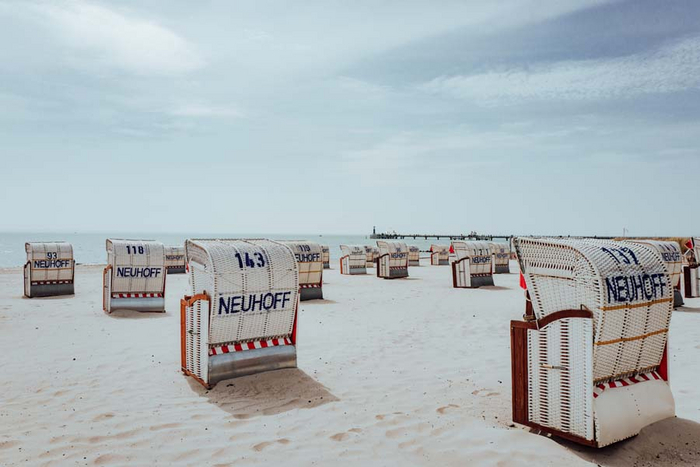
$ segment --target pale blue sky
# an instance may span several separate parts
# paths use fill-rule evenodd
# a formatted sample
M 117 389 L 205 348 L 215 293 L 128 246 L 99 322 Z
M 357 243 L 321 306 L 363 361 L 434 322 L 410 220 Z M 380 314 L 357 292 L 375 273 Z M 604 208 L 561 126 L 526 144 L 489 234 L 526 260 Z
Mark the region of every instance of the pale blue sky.
M 1 230 L 83 231 L 368 233 L 375 224 L 379 230 L 535 234 L 619 235 L 625 227 L 631 235 L 699 235 L 698 203 L 700 199 L 700 3 L 693 1 L 554 1 L 530 0 L 455 2 L 370 1 L 240 2 L 218 1 L 0 1 L 0 74 Z

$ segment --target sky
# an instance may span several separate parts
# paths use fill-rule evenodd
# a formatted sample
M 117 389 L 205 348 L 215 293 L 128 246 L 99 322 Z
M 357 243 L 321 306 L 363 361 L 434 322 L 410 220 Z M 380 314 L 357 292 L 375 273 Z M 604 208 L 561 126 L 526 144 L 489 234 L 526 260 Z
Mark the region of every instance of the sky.
M 511 0 L 469 1 L 199 1 L 0 1 L 0 231 L 240 232 L 358 234 L 380 231 L 456 234 L 474 231 L 485 234 L 681 236 L 700 235 L 700 1 Z

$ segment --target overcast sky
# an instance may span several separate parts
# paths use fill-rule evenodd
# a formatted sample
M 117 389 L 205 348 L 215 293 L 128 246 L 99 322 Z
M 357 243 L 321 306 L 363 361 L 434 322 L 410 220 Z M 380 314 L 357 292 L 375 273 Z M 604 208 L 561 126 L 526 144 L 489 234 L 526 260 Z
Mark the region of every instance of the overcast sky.
M 380 230 L 452 233 L 475 231 L 498 234 L 621 234 L 624 227 L 633 235 L 700 235 L 700 1 L 678 1 L 409 1 L 140 1 L 44 2 L 0 0 L 0 230 L 322 233 L 368 233 L 374 224 Z

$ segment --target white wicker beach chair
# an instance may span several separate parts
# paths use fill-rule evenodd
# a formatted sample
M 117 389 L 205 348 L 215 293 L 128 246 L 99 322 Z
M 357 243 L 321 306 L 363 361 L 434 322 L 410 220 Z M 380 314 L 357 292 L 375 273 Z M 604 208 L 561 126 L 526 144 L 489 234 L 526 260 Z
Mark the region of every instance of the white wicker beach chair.
M 655 249 L 629 242 L 518 238 L 514 243 L 531 302 L 523 321 L 511 321 L 512 388 L 513 418 L 515 422 L 589 446 L 602 447 L 636 435 L 644 426 L 675 415 L 674 400 L 669 387 L 666 355 L 667 335 L 672 309 L 673 294 L 671 280 L 663 261 Z
M 431 247 L 431 255 L 430 257 L 431 261 L 431 265 L 449 265 L 449 246 L 445 245 L 437 245 L 433 244 Z
M 340 245 L 341 251 L 343 255 L 340 259 L 340 272 L 344 275 L 359 275 L 367 273 L 366 264 L 366 252 L 364 246 L 356 245 Z
M 366 258 L 366 268 L 374 268 L 376 259 L 378 256 L 378 248 L 368 245 L 363 246 L 365 252 Z
M 145 312 L 165 312 L 165 301 L 164 297 L 166 280 L 165 257 L 165 251 L 162 243 L 154 241 L 107 239 L 106 243 L 107 255 L 107 265 L 103 272 L 103 310 L 109 313 L 117 309 L 124 309 Z
M 321 245 L 322 254 L 323 268 L 324 269 L 330 269 L 330 249 L 328 245 Z
M 687 298 L 695 298 L 700 297 L 700 238 L 691 238 L 690 240 L 692 247 L 687 250 L 684 257 L 683 274 L 683 280 L 684 296 Z
M 299 240 L 294 241 L 284 241 L 282 242 L 291 248 L 294 254 L 298 264 L 299 274 L 300 296 L 300 301 L 323 299 L 322 282 L 323 271 L 322 252 L 321 245 L 314 242 Z
M 184 246 L 165 246 L 165 265 L 167 274 L 182 274 L 186 273 L 185 256 L 185 251 Z
M 671 241 L 662 241 L 641 239 L 643 240 L 629 240 L 655 249 L 658 252 L 665 264 L 668 270 L 674 290 L 674 308 L 684 305 L 681 289 L 681 279 L 683 263 L 680 246 L 677 242 Z
M 238 239 L 206 240 L 187 240 L 185 245 L 190 274 L 191 294 L 181 299 L 181 366 L 184 373 L 209 388 L 221 380 L 272 370 L 296 367 L 296 330 L 299 283 L 298 263 L 291 248 L 283 243 L 260 239 L 242 240 Z
M 419 247 L 415 246 L 408 246 L 409 250 L 408 259 L 408 265 L 411 266 L 420 266 L 420 251 Z
M 509 245 L 498 243 L 491 242 L 490 244 L 492 256 L 493 270 L 493 274 L 505 274 L 510 273 L 509 263 L 510 261 L 510 252 Z
M 27 261 L 24 266 L 24 295 L 28 298 L 65 295 L 74 294 L 74 286 L 75 264 L 72 245 L 66 242 L 31 242 L 24 244 L 27 255 Z
M 492 257 L 491 248 L 489 242 L 483 241 L 453 241 L 452 245 L 457 259 L 452 264 L 453 288 L 477 288 L 483 286 L 494 286 L 492 267 Z
M 379 251 L 379 256 L 377 259 L 377 276 L 386 279 L 391 279 L 408 277 L 408 248 L 405 243 L 394 241 L 379 241 L 378 239 L 377 244 Z

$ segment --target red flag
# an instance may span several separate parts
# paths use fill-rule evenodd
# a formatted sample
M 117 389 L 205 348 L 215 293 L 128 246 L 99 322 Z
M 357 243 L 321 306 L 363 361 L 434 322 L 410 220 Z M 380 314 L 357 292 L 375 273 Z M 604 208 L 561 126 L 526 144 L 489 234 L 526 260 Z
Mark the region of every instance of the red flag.
M 527 290 L 527 287 L 525 279 L 521 271 L 520 274 L 520 287 L 525 290 Z
M 449 249 L 449 253 L 453 254 L 455 253 L 453 245 L 451 244 Z
M 686 247 L 691 250 L 694 248 L 693 239 L 694 238 L 690 238 L 685 244 Z

